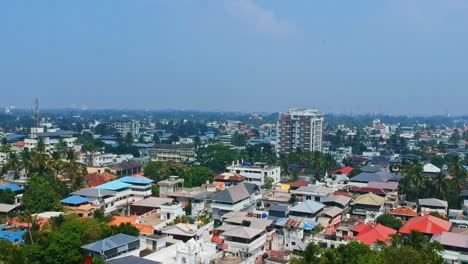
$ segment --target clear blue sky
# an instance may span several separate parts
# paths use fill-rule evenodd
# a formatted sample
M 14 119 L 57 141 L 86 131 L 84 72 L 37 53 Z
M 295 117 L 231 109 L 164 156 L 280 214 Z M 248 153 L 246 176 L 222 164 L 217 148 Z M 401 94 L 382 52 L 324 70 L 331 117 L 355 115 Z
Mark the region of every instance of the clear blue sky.
M 316 108 L 326 112 L 344 113 L 435 114 L 468 114 L 468 0 L 355 0 L 351 1 L 279 0 L 127 0 L 27 1 L 0 1 L 0 105 L 31 106 L 35 96 L 39 97 L 42 107 L 59 107 L 181 109 L 261 111 L 283 111 L 293 106 Z

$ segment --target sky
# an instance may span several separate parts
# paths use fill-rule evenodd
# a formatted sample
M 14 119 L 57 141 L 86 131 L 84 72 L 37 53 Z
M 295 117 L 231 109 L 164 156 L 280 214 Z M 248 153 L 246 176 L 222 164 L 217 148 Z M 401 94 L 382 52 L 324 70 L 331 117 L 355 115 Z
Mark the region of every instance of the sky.
M 420 115 L 447 114 L 457 115 L 468 114 L 468 0 L 330 0 L 322 1 L 300 0 L 129 0 L 29 1 L 0 1 L 0 106 L 14 105 L 23 108 L 32 108 L 34 98 L 38 96 L 42 108 L 63 108 L 67 107 L 137 109 L 185 109 L 218 111 L 269 112 L 283 111 L 295 107 L 315 108 L 328 113 L 374 113 Z

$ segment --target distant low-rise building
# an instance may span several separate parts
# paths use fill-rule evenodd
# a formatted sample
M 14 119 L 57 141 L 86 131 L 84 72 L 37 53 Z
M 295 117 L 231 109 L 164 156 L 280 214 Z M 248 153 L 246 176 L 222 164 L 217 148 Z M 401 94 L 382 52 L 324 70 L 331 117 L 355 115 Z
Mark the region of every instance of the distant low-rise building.
M 187 162 L 192 162 L 196 159 L 195 146 L 192 144 L 157 144 L 147 150 L 148 155 L 152 160 L 159 161 L 166 161 Z

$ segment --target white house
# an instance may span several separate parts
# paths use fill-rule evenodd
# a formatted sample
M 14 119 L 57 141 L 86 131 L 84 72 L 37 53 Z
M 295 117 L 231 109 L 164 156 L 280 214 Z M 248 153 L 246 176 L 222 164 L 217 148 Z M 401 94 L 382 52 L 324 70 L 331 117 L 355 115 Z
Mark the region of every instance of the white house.
M 265 183 L 265 177 L 269 177 L 273 178 L 273 183 L 279 183 L 281 179 L 281 166 L 271 166 L 261 163 L 255 163 L 254 165 L 250 165 L 246 163 L 241 164 L 237 163 L 227 167 L 228 172 L 234 173 L 240 175 L 247 177 L 247 181 L 254 183 L 260 186 Z

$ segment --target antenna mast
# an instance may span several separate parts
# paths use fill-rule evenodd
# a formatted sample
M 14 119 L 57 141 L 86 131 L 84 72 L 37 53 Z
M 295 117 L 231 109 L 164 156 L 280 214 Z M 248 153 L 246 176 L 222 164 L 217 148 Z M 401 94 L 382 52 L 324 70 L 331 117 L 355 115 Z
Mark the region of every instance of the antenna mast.
M 34 105 L 34 110 L 35 126 L 38 127 L 39 125 L 39 103 L 38 98 L 35 98 Z

